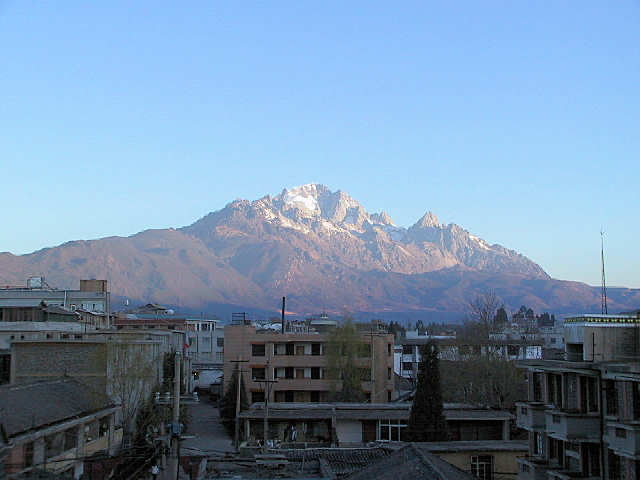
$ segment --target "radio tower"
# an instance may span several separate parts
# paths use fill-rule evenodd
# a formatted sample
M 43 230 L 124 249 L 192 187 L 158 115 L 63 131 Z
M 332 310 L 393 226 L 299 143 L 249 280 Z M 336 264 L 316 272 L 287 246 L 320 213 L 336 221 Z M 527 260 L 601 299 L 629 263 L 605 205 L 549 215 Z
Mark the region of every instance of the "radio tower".
M 604 232 L 602 227 L 600 232 L 601 236 L 601 314 L 608 314 L 607 304 L 606 281 L 605 274 L 604 251 L 604 242 L 603 244 Z

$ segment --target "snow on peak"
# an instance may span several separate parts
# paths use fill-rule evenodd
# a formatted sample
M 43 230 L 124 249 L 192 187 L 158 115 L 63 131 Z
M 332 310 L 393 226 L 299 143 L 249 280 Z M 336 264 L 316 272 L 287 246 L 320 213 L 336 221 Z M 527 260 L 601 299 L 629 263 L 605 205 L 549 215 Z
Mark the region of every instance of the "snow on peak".
M 318 185 L 313 183 L 295 187 L 291 189 L 285 189 L 282 194 L 282 199 L 285 205 L 295 207 L 302 207 L 310 211 L 314 212 L 320 209 L 317 201 L 318 191 Z

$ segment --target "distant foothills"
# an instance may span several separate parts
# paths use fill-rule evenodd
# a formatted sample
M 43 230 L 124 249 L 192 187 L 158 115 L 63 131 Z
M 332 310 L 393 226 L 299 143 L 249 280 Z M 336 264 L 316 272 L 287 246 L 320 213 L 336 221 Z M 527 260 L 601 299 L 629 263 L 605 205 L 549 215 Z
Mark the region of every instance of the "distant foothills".
M 73 241 L 20 256 L 0 252 L 0 285 L 21 285 L 30 276 L 44 275 L 50 285 L 60 288 L 75 288 L 81 278 L 106 278 L 117 301 L 146 302 L 177 306 L 185 311 L 215 313 L 225 316 L 232 311 L 277 312 L 281 296 L 287 296 L 287 311 L 299 315 L 322 312 L 393 319 L 408 318 L 436 321 L 462 319 L 469 300 L 492 289 L 512 312 L 524 304 L 538 311 L 549 311 L 557 314 L 600 311 L 600 289 L 582 283 L 552 279 L 541 267 L 525 256 L 497 244 L 491 245 L 456 224 L 443 224 L 429 211 L 410 228 L 398 227 L 386 212 L 370 213 L 344 191 L 333 192 L 323 185 L 309 184 L 253 201 L 237 200 L 183 228 L 147 230 L 128 237 L 111 237 L 86 241 Z M 608 291 L 609 310 L 613 312 L 637 309 L 640 305 L 640 289 L 612 288 Z

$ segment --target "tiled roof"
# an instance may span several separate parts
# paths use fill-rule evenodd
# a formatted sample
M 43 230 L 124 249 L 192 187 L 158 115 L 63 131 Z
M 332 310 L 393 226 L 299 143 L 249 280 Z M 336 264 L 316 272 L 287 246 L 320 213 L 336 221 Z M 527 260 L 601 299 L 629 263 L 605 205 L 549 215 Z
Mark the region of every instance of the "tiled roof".
M 390 455 L 391 451 L 385 448 L 377 447 L 372 448 L 329 448 L 298 450 L 290 450 L 285 453 L 289 462 L 297 462 L 313 460 L 322 460 L 325 465 L 330 472 L 331 476 L 340 478 L 358 471 Z
M 65 377 L 53 380 L 25 383 L 9 384 L 0 386 L 0 418 L 8 436 L 12 437 L 24 432 L 60 422 L 69 419 L 89 414 L 113 406 L 107 397 L 91 390 L 76 380 Z
M 409 444 L 395 452 L 346 477 L 347 480 L 472 480 L 476 478 L 467 473 L 431 454 L 413 445 Z

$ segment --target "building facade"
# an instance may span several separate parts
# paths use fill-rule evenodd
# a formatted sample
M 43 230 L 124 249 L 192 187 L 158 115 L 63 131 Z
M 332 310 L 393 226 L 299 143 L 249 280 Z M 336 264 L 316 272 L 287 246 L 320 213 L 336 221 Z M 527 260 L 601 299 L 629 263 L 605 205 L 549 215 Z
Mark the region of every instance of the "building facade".
M 85 312 L 86 321 L 94 320 L 99 328 L 109 328 L 110 311 L 110 295 L 106 280 L 80 280 L 80 286 L 79 290 L 51 288 L 45 281 L 43 277 L 30 277 L 24 287 L 8 286 L 0 287 L 0 322 L 25 321 L 78 321 L 74 312 L 79 309 Z M 58 311 L 53 307 L 59 307 Z M 93 316 L 88 314 L 94 312 Z
M 224 386 L 225 392 L 230 382 L 237 360 L 247 360 L 241 367 L 247 372 L 243 376 L 250 402 L 264 402 L 265 390 L 265 383 L 259 380 L 277 380 L 270 389 L 269 402 L 325 402 L 329 400 L 332 384 L 328 377 L 326 348 L 329 337 L 327 333 L 320 333 L 308 328 L 290 328 L 297 333 L 281 333 L 270 329 L 260 330 L 253 325 L 242 323 L 225 326 L 224 349 Z M 388 402 L 393 399 L 394 386 L 393 377 L 393 336 L 377 329 L 363 329 L 360 333 L 363 344 L 368 346 L 357 361 L 362 373 L 362 388 L 368 400 L 375 403 Z
M 411 408 L 411 404 L 404 402 L 390 403 L 319 403 L 310 405 L 306 403 L 276 403 L 269 406 L 268 422 L 269 426 L 269 439 L 275 439 L 286 442 L 320 443 L 338 445 L 362 444 L 375 441 L 384 442 L 397 442 L 404 441 Z M 514 417 L 508 411 L 476 408 L 468 405 L 452 404 L 444 404 L 443 412 L 446 422 L 449 440 L 454 442 L 463 441 L 471 442 L 480 441 L 508 441 L 510 437 L 510 425 Z M 255 402 L 248 410 L 241 412 L 240 416 L 245 422 L 245 440 L 263 439 L 264 404 Z M 295 440 L 290 433 L 295 430 Z
M 35 470 L 61 474 L 69 478 L 80 478 L 84 472 L 84 459 L 97 453 L 112 454 L 119 448 L 123 431 L 115 425 L 118 408 L 107 397 L 87 390 L 85 385 L 71 378 L 51 378 L 43 381 L 0 386 L 0 410 L 2 427 L 9 439 L 6 473 L 10 475 L 29 472 Z
M 626 480 L 640 478 L 640 377 L 640 315 L 597 315 L 593 314 L 566 318 L 564 325 L 564 360 L 539 360 L 520 363 L 528 372 L 528 401 L 517 404 L 517 424 L 529 432 L 529 455 L 520 459 L 519 478 L 523 480 L 542 479 L 555 480 L 575 478 L 621 479 Z

